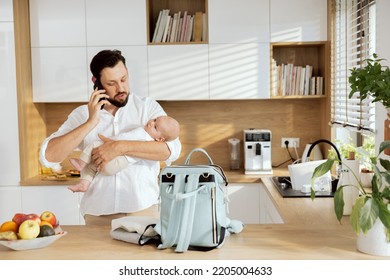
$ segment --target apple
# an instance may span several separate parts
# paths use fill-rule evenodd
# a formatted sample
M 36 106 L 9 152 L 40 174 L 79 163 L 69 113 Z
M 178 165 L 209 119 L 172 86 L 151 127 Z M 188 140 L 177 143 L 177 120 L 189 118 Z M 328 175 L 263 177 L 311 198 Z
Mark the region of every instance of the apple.
M 26 220 L 26 214 L 22 213 L 16 213 L 12 219 L 12 221 L 14 221 L 18 226 Z
M 52 212 L 48 211 L 45 211 L 41 214 L 40 219 L 41 221 L 45 221 L 49 222 L 54 228 L 56 225 L 57 221 L 56 217 Z
M 31 220 L 36 221 L 39 225 L 41 221 L 40 216 L 36 215 L 38 214 L 30 213 L 32 214 L 27 214 L 26 216 L 26 220 Z
M 32 239 L 36 238 L 39 234 L 40 232 L 40 228 L 39 223 L 34 220 L 25 220 L 19 227 L 19 231 L 18 233 L 21 239 Z
M 46 221 L 41 221 L 40 226 L 41 227 L 44 225 L 46 225 L 52 228 L 54 228 L 50 222 Z

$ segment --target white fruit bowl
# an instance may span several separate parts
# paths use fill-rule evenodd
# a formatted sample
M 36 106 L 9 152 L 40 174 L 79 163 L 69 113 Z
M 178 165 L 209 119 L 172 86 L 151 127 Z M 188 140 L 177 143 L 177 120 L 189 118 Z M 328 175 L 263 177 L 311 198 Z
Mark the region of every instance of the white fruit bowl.
M 2 240 L 0 241 L 0 245 L 2 245 L 11 249 L 20 251 L 23 250 L 27 250 L 43 248 L 48 246 L 53 243 L 60 238 L 66 235 L 67 233 L 66 231 L 62 231 L 58 226 L 55 231 L 56 231 L 56 234 L 51 236 L 35 238 L 34 239 L 26 240 L 18 239 L 20 240 L 10 240 L 12 241 Z

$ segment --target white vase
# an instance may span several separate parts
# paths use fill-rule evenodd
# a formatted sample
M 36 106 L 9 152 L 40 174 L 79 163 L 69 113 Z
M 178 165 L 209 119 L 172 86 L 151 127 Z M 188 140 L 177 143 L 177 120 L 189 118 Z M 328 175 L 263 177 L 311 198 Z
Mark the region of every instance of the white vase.
M 361 252 L 372 255 L 381 256 L 390 256 L 390 242 L 387 242 L 386 237 L 384 224 L 383 226 L 382 222 L 378 218 L 371 229 L 366 234 L 360 233 L 357 239 L 357 249 Z

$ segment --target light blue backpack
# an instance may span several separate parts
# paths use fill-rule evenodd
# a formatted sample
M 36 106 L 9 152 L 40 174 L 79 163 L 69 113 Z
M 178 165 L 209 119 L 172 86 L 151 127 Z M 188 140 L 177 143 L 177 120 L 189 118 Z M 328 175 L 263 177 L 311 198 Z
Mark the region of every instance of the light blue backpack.
M 155 227 L 156 232 L 160 234 L 161 243 L 157 248 L 162 249 L 172 247 L 176 247 L 174 252 L 185 252 L 189 248 L 199 250 L 209 250 L 220 247 L 223 244 L 226 233 L 227 221 L 227 198 L 225 189 L 228 184 L 226 177 L 221 167 L 215 165 L 206 151 L 200 148 L 196 148 L 191 151 L 187 157 L 184 165 L 174 166 L 168 166 L 162 169 L 160 176 L 160 190 L 161 208 L 160 221 Z M 190 165 L 190 157 L 195 152 L 202 152 L 208 159 L 208 164 L 204 165 Z

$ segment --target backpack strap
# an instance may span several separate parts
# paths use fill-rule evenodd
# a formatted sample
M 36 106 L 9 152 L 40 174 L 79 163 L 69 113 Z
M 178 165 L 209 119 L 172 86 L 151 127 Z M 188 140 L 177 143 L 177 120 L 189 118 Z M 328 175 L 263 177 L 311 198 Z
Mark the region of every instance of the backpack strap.
M 166 193 L 162 195 L 164 195 L 171 199 L 172 201 L 169 213 L 169 222 L 167 228 L 167 233 L 162 243 L 158 247 L 158 249 L 165 249 L 173 246 L 176 242 L 180 226 L 179 222 L 181 218 L 182 212 L 181 205 L 183 204 L 178 202 L 175 198 L 179 192 L 180 188 L 180 184 L 184 184 L 185 180 L 185 174 L 177 174 L 175 180 L 173 187 L 173 193 L 171 194 Z
M 181 223 L 181 228 L 179 233 L 178 240 L 175 252 L 183 252 L 187 251 L 190 243 L 192 232 L 193 227 L 193 223 L 195 212 L 196 200 L 198 192 L 205 187 L 205 185 L 199 188 L 198 187 L 199 178 L 199 174 L 190 174 L 188 178 L 185 191 L 188 193 L 194 194 L 190 197 L 186 198 L 184 202 L 183 213 L 180 223 Z

